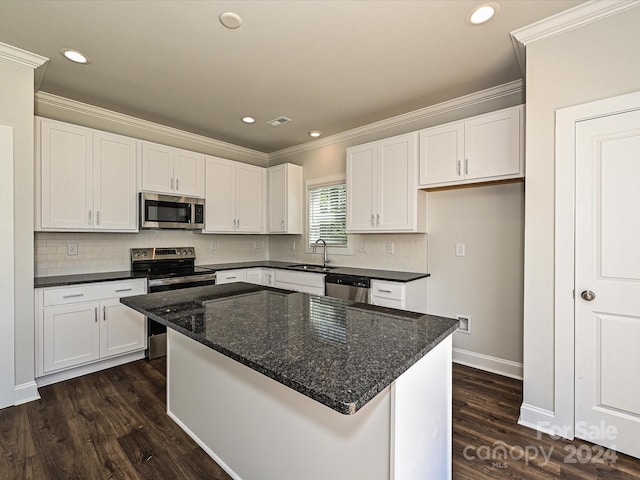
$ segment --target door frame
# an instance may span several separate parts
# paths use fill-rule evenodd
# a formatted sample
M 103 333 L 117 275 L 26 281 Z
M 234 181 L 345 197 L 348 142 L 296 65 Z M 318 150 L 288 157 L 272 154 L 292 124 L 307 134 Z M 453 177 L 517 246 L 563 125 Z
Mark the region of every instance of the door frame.
M 0 278 L 0 366 L 0 408 L 15 405 L 15 358 L 14 354 L 15 346 L 15 290 L 14 231 L 14 197 L 13 174 L 14 157 L 13 150 L 13 127 L 0 124 L 0 167 L 4 173 L 0 176 L 0 200 L 5 210 L 0 226 L 0 262 L 3 267 L 4 273 Z
M 554 381 L 554 425 L 559 428 L 560 436 L 573 440 L 575 433 L 575 302 L 574 298 L 575 280 L 575 207 L 576 127 L 578 122 L 640 109 L 640 91 L 557 110 L 556 117 L 555 207 L 554 316 L 555 321 L 554 334 L 554 352 L 555 358 Z

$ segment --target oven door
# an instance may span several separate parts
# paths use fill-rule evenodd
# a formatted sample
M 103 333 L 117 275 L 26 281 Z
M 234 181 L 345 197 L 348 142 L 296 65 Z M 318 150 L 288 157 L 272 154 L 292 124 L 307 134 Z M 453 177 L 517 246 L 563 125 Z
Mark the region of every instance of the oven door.
M 210 285 L 215 285 L 216 277 L 214 272 L 209 274 L 203 274 L 179 277 L 148 279 L 148 293 L 158 292 Z M 148 341 L 147 358 L 150 359 L 158 358 L 166 355 L 166 326 L 147 318 L 148 325 Z
M 161 195 L 145 192 L 140 192 L 140 227 L 144 229 L 154 228 L 155 229 L 163 228 L 174 229 L 203 229 L 203 208 L 204 200 L 200 199 L 184 197 L 177 197 L 165 195 Z

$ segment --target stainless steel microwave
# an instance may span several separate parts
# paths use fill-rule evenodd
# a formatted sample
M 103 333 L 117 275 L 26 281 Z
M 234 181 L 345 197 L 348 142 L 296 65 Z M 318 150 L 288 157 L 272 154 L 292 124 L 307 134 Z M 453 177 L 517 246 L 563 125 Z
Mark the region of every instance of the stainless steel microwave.
M 145 229 L 204 229 L 204 200 L 199 198 L 183 197 L 164 195 L 146 192 L 139 193 L 140 228 Z

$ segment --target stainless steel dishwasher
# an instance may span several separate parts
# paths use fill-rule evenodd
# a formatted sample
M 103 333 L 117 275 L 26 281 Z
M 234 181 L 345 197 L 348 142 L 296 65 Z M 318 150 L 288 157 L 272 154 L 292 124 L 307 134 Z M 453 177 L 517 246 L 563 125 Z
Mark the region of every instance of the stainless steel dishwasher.
M 325 290 L 326 296 L 350 300 L 356 302 L 370 304 L 370 279 L 366 277 L 350 275 L 334 274 L 330 273 L 325 276 Z

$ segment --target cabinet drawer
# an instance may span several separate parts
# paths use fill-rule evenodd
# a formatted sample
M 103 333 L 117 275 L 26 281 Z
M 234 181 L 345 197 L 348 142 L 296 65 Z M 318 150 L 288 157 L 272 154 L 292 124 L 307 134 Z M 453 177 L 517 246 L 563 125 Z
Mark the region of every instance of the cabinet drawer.
M 242 282 L 246 281 L 247 274 L 246 270 L 230 270 L 226 271 L 216 271 L 216 284 L 224 284 L 238 282 Z
M 395 300 L 402 302 L 405 298 L 405 294 L 406 290 L 404 284 L 395 282 L 371 281 L 371 296 L 374 297 L 390 299 Z
M 275 286 L 277 288 L 315 295 L 320 296 L 324 296 L 324 285 L 321 287 L 316 286 L 314 287 L 311 286 L 292 283 L 276 281 Z
M 43 292 L 43 306 L 50 306 L 61 305 L 98 300 L 106 298 L 117 298 L 142 294 L 146 293 L 146 279 L 138 279 L 137 280 L 110 282 L 105 282 L 93 284 L 85 284 L 70 286 L 46 288 Z

